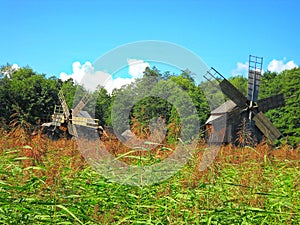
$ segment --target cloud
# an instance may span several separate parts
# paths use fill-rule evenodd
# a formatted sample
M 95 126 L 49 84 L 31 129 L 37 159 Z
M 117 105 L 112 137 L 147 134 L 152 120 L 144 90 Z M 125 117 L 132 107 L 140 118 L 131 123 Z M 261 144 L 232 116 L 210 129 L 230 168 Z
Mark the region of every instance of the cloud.
M 237 65 L 236 69 L 232 70 L 232 76 L 236 76 L 240 75 L 244 77 L 247 77 L 248 75 L 249 66 L 249 62 L 245 62 L 245 63 L 238 62 Z M 260 68 L 256 68 L 256 71 L 260 71 Z M 262 68 L 261 75 L 262 73 L 263 75 L 264 71 Z M 252 63 L 251 66 L 253 66 Z
M 145 72 L 146 67 L 150 67 L 150 64 L 142 60 L 134 59 L 128 59 L 127 61 L 129 68 L 128 73 L 134 78 L 138 78 L 142 77 L 144 70 Z
M 104 87 L 107 91 L 107 92 L 111 94 L 114 89 L 118 89 L 125 85 L 132 83 L 135 79 L 136 78 L 120 78 L 120 77 L 113 79 L 112 77 L 109 73 L 101 71 L 89 71 L 89 72 L 85 74 L 85 75 L 80 83 L 80 84 L 84 86 L 87 90 L 94 91 L 100 86 Z
M 77 82 L 80 83 L 85 74 L 89 72 L 89 71 L 93 71 L 94 69 L 91 62 L 85 62 L 82 66 L 80 62 L 77 61 L 72 64 L 72 74 L 66 74 L 65 72 L 61 72 L 60 75 L 60 79 L 64 81 L 65 81 L 71 78 Z
M 147 67 L 150 67 L 150 64 L 142 60 L 134 59 L 127 59 L 128 67 L 128 74 L 131 75 L 131 78 L 124 78 L 118 77 L 114 79 L 110 78 L 107 82 L 105 86 L 106 90 L 107 88 L 108 93 L 112 93 L 113 89 L 118 89 L 125 85 L 129 84 L 135 81 L 135 79 L 140 78 L 143 76 L 143 73 Z
M 104 86 L 109 83 L 109 79 L 110 81 L 113 77 L 109 74 L 105 72 L 101 71 L 95 71 L 95 70 L 91 62 L 88 61 L 83 64 L 82 64 L 78 61 L 77 61 L 72 64 L 72 73 L 70 74 L 63 72 L 60 73 L 60 78 L 63 82 L 71 78 L 76 82 L 84 86 L 87 90 L 94 91 L 99 86 Z
M 245 76 L 248 74 L 248 70 L 249 64 L 248 62 L 244 63 L 239 62 L 238 61 L 237 66 L 233 71 L 232 69 L 232 76 L 236 76 L 240 75 Z
M 125 85 L 129 84 L 133 82 L 134 82 L 135 79 L 133 78 L 119 78 L 119 77 L 115 79 L 109 79 L 105 85 L 105 89 L 106 89 L 108 93 L 113 93 L 111 92 L 115 89 L 118 89 Z
M 108 73 L 103 71 L 94 71 L 94 68 L 93 68 L 83 75 L 85 76 L 81 80 L 80 84 L 84 86 L 87 90 L 91 91 L 95 91 L 99 86 L 105 87 L 107 89 L 106 87 L 108 83 L 112 80 L 112 76 Z
M 285 70 L 289 70 L 297 67 L 299 66 L 295 64 L 294 61 L 288 61 L 286 64 L 285 61 L 286 59 L 285 58 L 282 60 L 278 60 L 274 59 L 269 63 L 267 69 L 268 67 L 268 71 L 273 72 L 279 73 Z
M 11 66 L 12 70 L 16 71 L 20 69 L 21 68 L 17 65 L 19 64 L 14 64 Z
M 86 62 L 83 64 L 77 61 L 72 64 L 72 73 L 70 74 L 63 72 L 60 73 L 60 79 L 65 81 L 71 78 L 78 83 L 83 85 L 87 90 L 94 91 L 99 86 L 105 87 L 108 93 L 112 93 L 113 89 L 120 88 L 124 85 L 130 84 L 137 78 L 142 77 L 144 71 L 146 67 L 150 67 L 149 63 L 142 61 L 144 60 L 131 59 L 127 59 L 128 67 L 128 72 L 131 77 L 125 78 L 118 77 L 114 79 L 112 77 L 109 73 L 102 71 L 95 71 L 95 70 L 91 62 Z

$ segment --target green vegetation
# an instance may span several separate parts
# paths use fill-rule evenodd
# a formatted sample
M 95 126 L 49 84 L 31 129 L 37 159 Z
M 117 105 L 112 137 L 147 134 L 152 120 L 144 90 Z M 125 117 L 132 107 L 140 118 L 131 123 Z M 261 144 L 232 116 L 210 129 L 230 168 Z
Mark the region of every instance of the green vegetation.
M 25 125 L 35 125 L 41 122 L 49 121 L 55 104 L 59 104 L 57 94 L 59 90 L 63 90 L 69 108 L 72 108 L 73 101 L 76 90 L 84 88 L 75 83 L 72 79 L 63 82 L 59 79 L 55 77 L 46 78 L 45 74 L 39 74 L 35 72 L 29 67 L 25 67 L 18 70 L 13 70 L 11 66 L 8 64 L 0 68 L 0 124 L 2 128 L 9 129 L 9 125 L 19 125 L 26 127 Z M 195 85 L 193 77 L 189 70 L 182 71 L 181 75 L 175 75 L 168 72 L 162 73 L 155 67 L 152 69 L 147 68 L 142 79 L 138 79 L 134 84 L 130 84 L 114 91 L 110 96 L 103 87 L 99 87 L 94 94 L 96 101 L 94 109 L 90 109 L 99 121 L 101 126 L 111 125 L 112 121 L 111 114 L 111 110 L 113 107 L 127 111 L 127 100 L 132 100 L 132 90 L 144 90 L 145 94 L 151 86 L 146 84 L 153 79 L 162 83 L 155 90 L 155 94 L 163 95 L 165 87 L 173 88 L 172 85 L 181 88 L 191 99 L 197 111 L 199 125 L 204 125 L 206 119 L 208 118 L 210 109 L 208 103 L 213 97 L 215 102 L 221 101 L 225 98 L 221 94 L 213 96 L 205 96 L 205 89 L 211 89 L 211 85 L 209 82 L 200 84 L 199 86 Z M 299 101 L 300 97 L 300 68 L 289 70 L 279 74 L 267 72 L 263 75 L 260 90 L 260 98 L 268 97 L 279 93 L 284 93 L 287 104 L 282 108 L 271 110 L 266 114 L 279 129 L 283 133 L 286 139 L 282 141 L 294 145 L 300 142 L 300 117 L 298 112 L 300 111 Z M 174 140 L 176 135 L 176 128 L 180 122 L 178 118 L 178 111 L 166 99 L 171 100 L 167 95 L 165 100 L 154 97 L 149 97 L 138 101 L 130 111 L 129 124 L 133 123 L 132 118 L 136 124 L 139 123 L 139 133 L 147 133 L 148 125 L 153 117 L 161 117 L 168 124 L 168 128 Z M 228 78 L 242 93 L 246 95 L 247 89 L 247 79 L 240 76 Z M 124 97 L 124 102 L 119 102 L 115 105 L 115 98 L 121 92 Z M 183 97 L 174 101 L 179 103 Z M 121 133 L 124 127 L 119 127 Z
M 284 135 L 288 143 L 294 144 L 300 143 L 300 103 L 300 68 L 284 71 L 280 74 L 272 73 L 265 73 L 262 80 L 262 84 L 261 97 L 267 97 L 271 95 L 275 94 L 284 93 L 286 100 L 286 106 L 279 108 L 281 109 L 271 110 L 266 114 L 274 124 Z
M 300 137 L 299 100 L 300 68 L 276 74 L 267 72 L 263 75 L 260 99 L 279 93 L 285 93 L 287 105 L 281 108 L 269 111 L 267 115 L 286 136 L 281 145 L 275 149 L 263 143 L 253 148 L 249 147 L 237 148 L 229 145 L 221 148 L 215 161 L 204 171 L 199 171 L 201 159 L 206 146 L 199 143 L 190 161 L 170 179 L 151 186 L 137 187 L 114 183 L 94 171 L 85 161 L 74 140 L 60 139 L 54 142 L 46 138 L 39 132 L 34 136 L 29 135 L 36 124 L 45 117 L 52 114 L 54 105 L 58 103 L 57 94 L 62 88 L 70 109 L 77 89 L 84 91 L 82 87 L 70 80 L 63 82 L 55 77 L 47 78 L 27 67 L 14 71 L 9 64 L 1 67 L 0 82 L 0 224 L 7 224 L 177 224 L 300 224 L 300 151 L 299 147 Z M 147 68 L 142 79 L 133 84 L 123 87 L 109 95 L 105 89 L 101 87 L 93 94 L 96 98 L 95 115 L 100 121 L 100 125 L 111 125 L 118 117 L 110 114 L 113 107 L 128 111 L 132 130 L 141 136 L 149 134 L 148 125 L 154 117 L 162 118 L 167 124 L 169 136 L 164 142 L 164 148 L 160 147 L 148 152 L 150 157 L 147 162 L 160 161 L 173 152 L 181 122 L 179 115 L 180 111 L 174 105 L 181 104 L 184 95 L 179 95 L 171 104 L 167 101 L 153 96 L 142 99 L 134 99 L 131 91 L 140 88 L 146 92 L 153 82 L 147 83 L 153 79 L 159 81 L 155 90 L 156 94 L 166 93 L 163 88 L 167 87 L 174 92 L 179 92 L 179 86 L 190 98 L 197 111 L 196 116 L 188 119 L 197 119 L 202 126 L 210 111 L 207 101 L 212 96 L 205 96 L 201 85 L 195 85 L 192 75 L 187 70 L 178 76 L 162 73 L 155 68 L 151 69 Z M 111 154 L 127 162 L 131 162 L 142 166 L 144 157 L 136 157 L 135 152 L 113 139 L 108 139 L 102 141 Z M 247 79 L 238 76 L 228 79 L 245 94 L 247 90 Z M 126 100 L 137 100 L 133 108 L 128 108 Z M 124 94 L 122 101 L 116 102 L 118 92 Z M 211 84 L 207 83 L 203 86 L 209 89 Z M 171 100 L 172 95 L 164 97 Z
M 199 172 L 198 168 L 203 148 L 199 148 L 190 162 L 170 179 L 162 183 L 147 187 L 133 187 L 111 182 L 94 171 L 85 162 L 73 141 L 64 139 L 54 142 L 38 137 L 27 140 L 19 129 L 19 133 L 3 134 L 0 143 L 0 224 L 175 224 L 300 224 L 300 190 L 299 183 L 300 175 L 299 164 L 300 160 L 299 149 L 291 149 L 288 145 L 274 151 L 264 144 L 256 149 L 250 148 L 233 148 L 229 146 L 222 148 L 217 159 L 206 171 Z

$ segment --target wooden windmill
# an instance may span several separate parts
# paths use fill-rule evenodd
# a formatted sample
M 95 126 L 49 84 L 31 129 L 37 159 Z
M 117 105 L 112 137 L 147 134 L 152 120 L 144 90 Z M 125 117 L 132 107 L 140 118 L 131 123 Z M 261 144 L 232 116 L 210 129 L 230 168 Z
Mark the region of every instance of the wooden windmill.
M 76 106 L 73 110 L 69 110 L 68 106 L 61 90 L 58 94 L 59 102 L 60 100 L 60 105 L 55 105 L 54 112 L 52 116 L 52 122 L 42 124 L 43 127 L 47 127 L 46 133 L 53 139 L 59 138 L 62 134 L 66 134 L 70 137 L 78 137 L 78 133 L 77 129 L 84 128 L 83 131 L 91 130 L 95 132 L 100 129 L 102 129 L 102 127 L 98 125 L 98 119 L 94 119 L 90 116 L 88 112 L 82 110 L 90 100 L 90 95 L 88 94 L 85 95 Z
M 216 70 L 212 68 L 208 71 L 204 77 L 210 81 L 213 79 L 217 81 L 218 87 L 230 100 L 226 102 L 211 112 L 211 115 L 206 124 L 210 131 L 207 136 L 209 142 L 215 142 L 236 143 L 237 139 L 240 134 L 241 124 L 245 124 L 241 127 L 250 131 L 251 139 L 258 143 L 262 140 L 263 134 L 271 143 L 283 135 L 280 132 L 264 114 L 266 112 L 271 109 L 277 108 L 285 105 L 284 95 L 282 94 L 275 95 L 264 99 L 258 99 L 262 69 L 263 58 L 250 55 L 249 58 L 248 81 L 248 93 L 247 98 L 223 76 Z M 221 138 L 220 134 L 220 121 L 226 122 L 226 127 Z

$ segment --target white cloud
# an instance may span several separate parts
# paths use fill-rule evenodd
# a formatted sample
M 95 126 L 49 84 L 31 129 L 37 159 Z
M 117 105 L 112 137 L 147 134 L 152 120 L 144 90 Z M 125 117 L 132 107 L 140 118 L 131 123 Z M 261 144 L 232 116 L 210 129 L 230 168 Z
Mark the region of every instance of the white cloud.
M 133 59 L 129 59 L 127 60 L 129 68 L 128 73 L 134 78 L 138 78 L 142 77 L 144 70 L 145 72 L 146 67 L 150 67 L 149 63 L 142 61 L 144 60 Z
M 117 77 L 114 80 L 110 74 L 102 71 L 96 71 L 92 65 L 92 63 L 88 61 L 81 65 L 81 63 L 77 61 L 72 64 L 72 73 L 70 74 L 63 72 L 60 73 L 60 79 L 64 81 L 68 80 L 70 78 L 83 85 L 87 89 L 92 91 L 96 89 L 99 85 L 103 86 L 107 89 L 108 93 L 112 93 L 113 89 L 120 88 L 124 85 L 130 84 L 137 78 L 142 77 L 144 71 L 146 67 L 150 67 L 149 63 L 145 62 L 142 60 L 128 59 L 128 72 L 131 78 L 123 78 Z
M 85 62 L 82 66 L 80 62 L 77 61 L 72 64 L 72 74 L 66 74 L 65 72 L 61 72 L 60 75 L 60 79 L 64 81 L 69 80 L 67 79 L 71 78 L 77 82 L 80 83 L 84 75 L 90 71 L 93 71 L 94 69 L 91 63 L 92 62 Z
M 16 71 L 20 69 L 20 67 L 16 64 L 14 64 L 11 66 L 12 70 Z
M 113 89 L 118 89 L 125 85 L 129 84 L 135 81 L 135 79 L 140 78 L 143 76 L 143 72 L 145 71 L 146 67 L 150 67 L 150 64 L 142 60 L 134 59 L 127 59 L 128 67 L 128 74 L 131 75 L 131 78 L 124 78 L 118 77 L 114 79 L 112 79 L 110 78 L 106 84 L 105 87 L 109 93 L 112 93 Z
M 244 63 L 239 62 L 238 61 L 237 66 L 233 71 L 232 69 L 232 76 L 239 76 L 237 75 L 247 76 L 248 72 L 249 63 L 248 62 Z
M 135 79 L 133 78 L 121 78 L 117 77 L 119 78 L 113 79 L 110 78 L 105 85 L 105 87 L 108 92 L 108 93 L 112 93 L 113 89 L 118 89 L 122 87 L 124 85 L 130 84 L 130 83 L 134 82 Z
M 269 63 L 267 69 L 268 67 L 268 71 L 273 72 L 279 73 L 285 70 L 288 70 L 298 67 L 294 62 L 295 61 L 288 61 L 286 64 L 285 61 L 286 60 L 285 58 L 282 60 L 278 60 L 274 59 Z
M 112 77 L 109 73 L 101 71 L 94 71 L 94 69 L 92 69 L 85 73 L 84 76 L 81 81 L 80 84 L 84 86 L 87 90 L 94 91 L 96 90 L 98 86 L 101 86 L 106 88 L 107 89 L 106 87 L 112 78 Z
M 249 63 L 250 62 L 246 62 L 244 63 L 238 62 L 237 65 L 236 69 L 232 70 L 232 76 L 236 76 L 240 75 L 244 77 L 248 77 Z M 264 71 L 262 68 L 261 74 L 265 73 L 264 72 Z M 258 68 L 256 68 L 256 71 L 260 71 L 260 69 Z M 253 66 L 252 64 L 251 66 Z

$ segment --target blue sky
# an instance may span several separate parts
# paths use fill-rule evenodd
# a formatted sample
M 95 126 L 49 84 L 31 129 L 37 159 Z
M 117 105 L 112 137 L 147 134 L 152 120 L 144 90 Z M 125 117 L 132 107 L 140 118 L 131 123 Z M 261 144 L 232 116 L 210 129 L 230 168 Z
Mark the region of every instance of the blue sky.
M 8 63 L 23 66 L 28 65 L 36 71 L 50 76 L 54 75 L 59 77 L 62 72 L 69 75 L 74 73 L 74 62 L 77 62 L 77 70 L 81 70 L 87 61 L 92 63 L 110 50 L 127 43 L 145 40 L 159 40 L 171 42 L 189 49 L 202 58 L 207 65 L 214 67 L 226 76 L 239 73 L 243 73 L 249 54 L 264 56 L 264 70 L 271 68 L 275 71 L 300 65 L 300 31 L 299 26 L 300 18 L 300 1 L 296 0 L 211 0 L 205 1 L 197 0 L 154 0 L 150 1 L 134 0 L 123 1 L 119 0 L 28 0 L 0 0 L 1 5 L 0 14 L 1 27 L 0 44 L 0 66 Z M 268 65 L 273 61 L 272 66 Z

